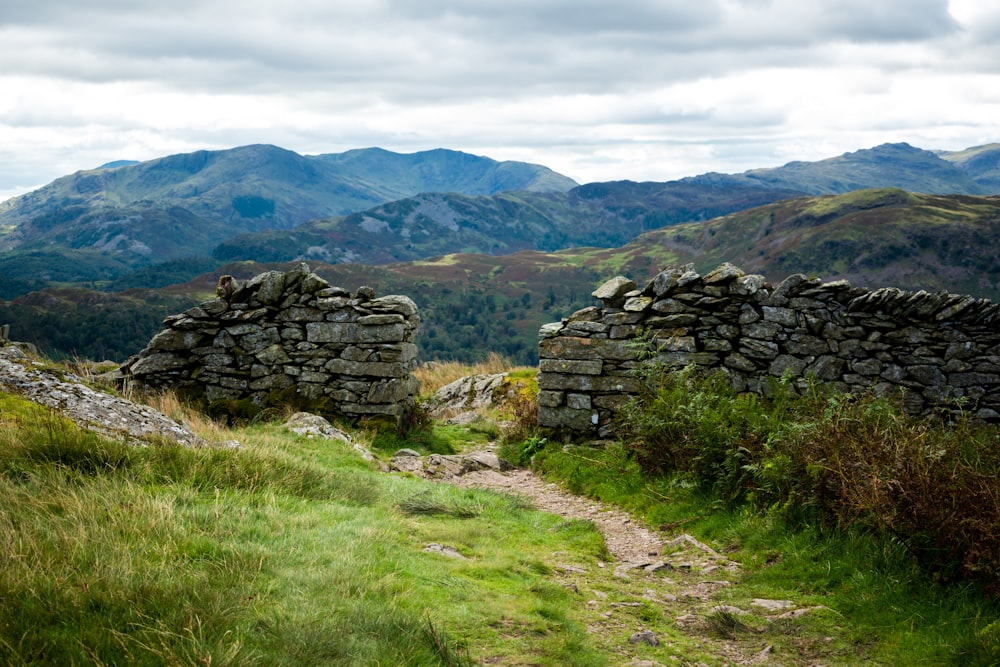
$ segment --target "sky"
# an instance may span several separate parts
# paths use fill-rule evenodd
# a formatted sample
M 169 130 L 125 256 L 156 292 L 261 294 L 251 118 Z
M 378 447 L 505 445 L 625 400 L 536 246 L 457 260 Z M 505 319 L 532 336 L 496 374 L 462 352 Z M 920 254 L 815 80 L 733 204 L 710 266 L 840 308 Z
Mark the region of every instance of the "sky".
M 1000 2 L 991 0 L 458 0 L 4 0 L 0 5 L 0 200 L 37 188 L 63 175 L 122 159 L 145 160 L 177 153 L 267 142 L 307 155 L 374 146 L 405 153 L 442 147 L 491 157 L 543 164 L 580 182 L 619 180 L 662 181 L 712 171 L 732 173 L 799 160 L 816 160 L 888 142 L 907 142 L 920 148 L 953 150 L 1000 141 Z

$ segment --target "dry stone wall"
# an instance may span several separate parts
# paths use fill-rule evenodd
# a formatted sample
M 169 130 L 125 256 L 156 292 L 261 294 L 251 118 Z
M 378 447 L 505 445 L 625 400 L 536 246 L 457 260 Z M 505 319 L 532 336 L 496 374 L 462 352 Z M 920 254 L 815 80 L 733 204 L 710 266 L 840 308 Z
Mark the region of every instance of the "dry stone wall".
M 149 388 L 175 387 L 196 391 L 209 403 L 222 399 L 249 399 L 261 406 L 292 397 L 301 405 L 351 418 L 386 416 L 401 422 L 411 412 L 419 383 L 412 374 L 418 350 L 412 341 L 420 320 L 417 307 L 409 297 L 394 295 L 376 297 L 373 289 L 362 286 L 355 294 L 331 285 L 303 264 L 288 273 L 273 271 L 261 274 L 241 284 L 227 275 L 220 280 L 217 298 L 163 320 L 166 328 L 156 335 L 142 352 L 122 365 L 122 374 Z
M 593 293 L 603 306 L 586 308 L 559 322 L 545 325 L 540 332 L 539 425 L 581 433 L 610 434 L 614 413 L 641 388 L 635 370 L 642 364 L 643 350 L 657 349 L 654 359 L 676 367 L 692 365 L 725 371 L 739 390 L 766 391 L 769 379 L 790 375 L 800 385 L 811 377 L 851 393 L 872 389 L 883 396 L 901 390 L 906 409 L 916 415 L 961 406 L 981 419 L 1000 422 L 1000 307 L 986 299 L 945 293 L 909 292 L 893 288 L 869 289 L 794 274 L 774 287 L 759 275 L 748 275 L 727 263 L 703 276 L 687 266 L 662 272 L 641 289 L 624 276 L 610 280 Z

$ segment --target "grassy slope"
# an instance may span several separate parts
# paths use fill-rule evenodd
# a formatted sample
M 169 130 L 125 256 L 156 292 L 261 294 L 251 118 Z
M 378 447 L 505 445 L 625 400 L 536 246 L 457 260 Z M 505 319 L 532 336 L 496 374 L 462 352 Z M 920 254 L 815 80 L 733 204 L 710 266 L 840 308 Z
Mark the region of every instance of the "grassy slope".
M 233 434 L 246 444 L 242 450 L 186 450 L 167 445 L 133 450 L 80 432 L 56 416 L 17 398 L 0 394 L 0 524 L 8 538 L 0 550 L 0 654 L 6 664 L 435 665 L 464 664 L 466 655 L 510 661 L 530 656 L 533 664 L 591 665 L 604 663 L 581 623 L 571 592 L 552 579 L 555 563 L 586 563 L 603 556 L 603 541 L 591 525 L 535 512 L 513 497 L 487 492 L 466 491 L 376 473 L 346 446 L 289 435 L 277 426 L 256 426 Z M 464 559 L 423 551 L 430 542 L 456 547 Z
M 900 549 L 875 543 L 860 533 L 830 540 L 808 529 L 791 531 L 775 518 L 727 511 L 680 479 L 645 477 L 619 446 L 602 449 L 547 447 L 535 463 L 576 490 L 630 507 L 667 532 L 692 532 L 742 563 L 742 575 L 712 574 L 708 578 L 732 580 L 716 600 L 752 610 L 754 599 L 790 600 L 813 611 L 790 620 L 760 613 L 738 616 L 706 606 L 693 618 L 677 623 L 678 609 L 703 608 L 695 599 L 650 601 L 643 580 L 625 581 L 595 563 L 608 557 L 591 523 L 535 512 L 511 495 L 460 489 L 377 472 L 344 445 L 292 436 L 276 425 L 256 425 L 230 433 L 187 414 L 209 439 L 240 438 L 241 450 L 187 450 L 166 445 L 134 450 L 85 434 L 46 409 L 0 394 L 0 526 L 9 538 L 0 549 L 0 664 L 443 665 L 614 665 L 637 659 L 722 666 L 727 649 L 752 654 L 765 644 L 774 647 L 768 664 L 811 665 L 994 664 L 990 644 L 1000 631 L 996 608 L 963 588 L 946 593 L 918 576 Z M 654 628 L 663 646 L 631 646 L 627 637 L 640 627 Z M 430 542 L 455 547 L 465 560 L 423 551 Z M 480 437 L 449 426 L 438 434 L 453 443 Z M 561 569 L 564 564 L 589 570 L 585 579 Z
M 1000 296 L 1000 267 L 994 251 L 1000 235 L 1000 198 L 914 194 L 892 189 L 859 191 L 842 195 L 790 200 L 730 215 L 698 225 L 682 225 L 647 233 L 624 247 L 630 250 L 655 244 L 692 258 L 698 269 L 707 270 L 726 260 L 750 272 L 761 273 L 776 282 L 793 273 L 805 273 L 829 279 L 848 279 L 856 284 L 877 287 L 889 285 L 909 289 L 943 290 L 989 297 Z

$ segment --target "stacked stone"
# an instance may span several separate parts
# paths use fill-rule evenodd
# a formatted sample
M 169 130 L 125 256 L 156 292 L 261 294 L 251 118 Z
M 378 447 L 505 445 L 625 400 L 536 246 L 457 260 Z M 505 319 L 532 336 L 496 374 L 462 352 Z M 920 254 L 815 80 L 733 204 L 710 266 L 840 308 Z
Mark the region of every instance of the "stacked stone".
M 240 284 L 228 276 L 221 279 L 217 298 L 163 320 L 166 328 L 155 336 L 140 354 L 124 363 L 122 373 L 148 388 L 177 387 L 195 388 L 208 401 L 249 398 L 259 405 L 266 405 L 276 392 L 293 390 L 303 402 L 329 406 L 348 418 L 383 415 L 402 420 L 412 408 L 419 383 L 410 372 L 415 368 L 417 349 L 412 341 L 420 320 L 416 305 L 409 297 L 393 295 L 376 298 L 374 290 L 362 286 L 354 295 L 328 283 L 303 264 L 288 273 L 269 271 Z
M 540 333 L 539 424 L 547 427 L 606 435 L 616 410 L 640 389 L 634 370 L 648 358 L 674 367 L 695 366 L 726 371 L 738 390 L 766 391 L 770 380 L 789 375 L 800 387 L 810 378 L 835 385 L 839 390 L 857 392 L 872 389 L 883 396 L 903 389 L 905 408 L 916 415 L 961 406 L 982 420 L 1000 420 L 1000 307 L 986 299 L 944 293 L 908 292 L 888 287 L 872 291 L 841 281 L 826 283 L 797 274 L 773 287 L 760 275 L 749 275 L 725 263 L 702 277 L 689 266 L 663 271 L 639 291 L 635 282 L 619 276 L 592 293 L 603 306 L 586 308 L 557 323 L 544 325 Z

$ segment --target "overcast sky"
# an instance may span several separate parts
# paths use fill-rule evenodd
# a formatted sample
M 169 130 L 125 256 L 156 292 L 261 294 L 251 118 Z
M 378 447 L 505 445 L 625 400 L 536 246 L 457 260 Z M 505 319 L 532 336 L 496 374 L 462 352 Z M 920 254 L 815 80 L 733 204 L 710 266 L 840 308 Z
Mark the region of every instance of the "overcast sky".
M 0 199 L 29 190 L 66 174 L 119 159 L 144 160 L 180 152 L 269 142 L 308 155 L 372 146 L 407 152 L 443 147 L 503 159 L 542 163 L 581 182 L 624 179 L 660 181 L 710 171 L 734 172 L 801 159 L 815 160 L 887 142 L 905 141 L 926 149 L 956 149 L 1000 140 L 1000 2 L 988 0 L 335 0 L 2 0 L 0 10 Z

